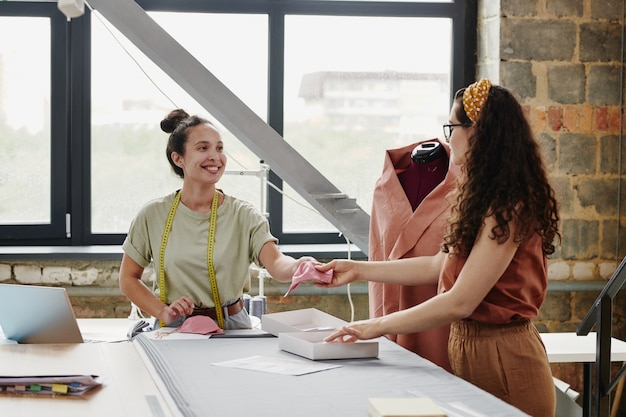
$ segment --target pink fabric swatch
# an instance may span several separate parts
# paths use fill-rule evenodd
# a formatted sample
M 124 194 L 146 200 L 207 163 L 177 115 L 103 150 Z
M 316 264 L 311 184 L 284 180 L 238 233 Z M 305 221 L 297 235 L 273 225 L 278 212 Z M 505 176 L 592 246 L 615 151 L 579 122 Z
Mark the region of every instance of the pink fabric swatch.
M 308 281 L 315 281 L 325 283 L 330 283 L 332 279 L 333 273 L 332 269 L 325 272 L 321 272 L 316 269 L 315 268 L 316 263 L 309 261 L 305 261 L 300 264 L 293 277 L 291 285 L 289 289 L 284 296 L 288 295 L 298 286 L 303 282 Z
M 223 330 L 216 324 L 214 320 L 207 316 L 198 315 L 187 318 L 181 326 L 177 328 L 177 331 L 181 333 L 189 333 L 206 335 L 211 334 L 222 334 Z

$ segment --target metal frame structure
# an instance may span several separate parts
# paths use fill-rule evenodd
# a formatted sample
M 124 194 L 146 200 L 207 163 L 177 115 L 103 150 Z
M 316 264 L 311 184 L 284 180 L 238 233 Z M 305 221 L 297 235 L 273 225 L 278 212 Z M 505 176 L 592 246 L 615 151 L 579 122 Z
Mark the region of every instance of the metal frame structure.
M 592 378 L 592 363 L 585 363 L 583 371 L 584 375 L 583 412 L 584 417 L 594 416 L 599 417 L 606 417 L 610 416 L 611 394 L 615 387 L 626 371 L 626 366 L 622 366 L 615 378 L 611 379 L 611 348 L 613 300 L 626 281 L 626 257 L 625 257 L 599 295 L 576 331 L 577 335 L 582 336 L 587 335 L 595 325 L 597 341 L 596 346 L 596 376 Z M 592 395 L 592 387 L 595 383 L 595 388 Z

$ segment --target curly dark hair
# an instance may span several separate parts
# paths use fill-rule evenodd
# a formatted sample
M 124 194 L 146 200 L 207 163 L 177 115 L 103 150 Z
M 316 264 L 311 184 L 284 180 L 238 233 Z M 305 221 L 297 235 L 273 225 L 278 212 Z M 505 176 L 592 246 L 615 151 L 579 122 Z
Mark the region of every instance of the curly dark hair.
M 184 109 L 175 109 L 170 112 L 160 123 L 161 130 L 170 134 L 166 150 L 166 155 L 172 169 L 179 177 L 184 178 L 184 174 L 183 169 L 176 165 L 172 159 L 171 154 L 175 152 L 181 155 L 185 154 L 184 146 L 188 137 L 188 128 L 202 124 L 206 124 L 213 125 L 210 121 L 198 116 L 190 116 Z
M 538 145 L 518 100 L 505 88 L 493 85 L 490 90 L 485 104 L 479 114 L 472 132 L 468 138 L 469 146 L 462 169 L 464 174 L 457 190 L 457 194 L 451 208 L 451 214 L 442 246 L 443 251 L 449 253 L 451 249 L 465 257 L 469 254 L 485 218 L 493 215 L 497 224 L 491 231 L 490 237 L 501 244 L 510 238 L 509 222 L 516 220 L 516 235 L 512 238 L 520 245 L 525 243 L 536 233 L 541 236 L 544 254 L 549 255 L 555 252 L 555 238 L 560 239 L 558 205 L 552 188 L 549 183 Z M 464 88 L 455 93 L 454 104 L 455 114 L 461 123 L 472 123 L 465 113 L 462 102 Z

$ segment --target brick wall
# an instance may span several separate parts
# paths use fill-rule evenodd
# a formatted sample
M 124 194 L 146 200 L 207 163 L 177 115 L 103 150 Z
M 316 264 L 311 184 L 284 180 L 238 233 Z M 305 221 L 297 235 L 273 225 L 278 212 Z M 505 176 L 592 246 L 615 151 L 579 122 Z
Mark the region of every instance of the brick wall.
M 120 261 L 79 261 L 63 260 L 61 261 L 14 261 L 0 264 L 0 282 L 20 284 L 57 285 L 67 288 L 76 316 L 82 318 L 96 317 L 101 318 L 115 318 L 128 317 L 131 311 L 131 303 L 121 292 L 118 285 Z M 264 293 L 268 298 L 268 312 L 274 312 L 313 307 L 349 321 L 352 315 L 347 289 L 323 290 L 308 291 L 305 285 L 288 297 L 283 297 L 289 286 L 266 278 L 264 282 Z M 350 296 L 354 305 L 354 316 L 355 320 L 368 318 L 367 283 L 355 284 Z M 258 270 L 251 269 L 251 279 L 246 291 L 252 295 L 259 295 Z M 142 281 L 151 287 L 154 279 L 152 268 L 146 268 Z
M 609 279 L 618 264 L 626 254 L 626 231 L 623 213 L 624 194 L 622 190 L 623 152 L 620 135 L 625 119 L 621 98 L 623 93 L 622 35 L 623 13 L 621 0 L 502 0 L 498 2 L 479 1 L 479 43 L 477 77 L 485 76 L 515 92 L 522 102 L 541 146 L 560 205 L 562 244 L 550 261 L 550 281 L 566 283 L 604 282 Z M 549 292 L 536 324 L 542 331 L 575 331 L 600 291 Z M 553 373 L 581 391 L 582 365 L 553 365 Z M 613 334 L 622 339 L 626 338 L 624 296 L 620 293 L 614 301 L 615 314 Z

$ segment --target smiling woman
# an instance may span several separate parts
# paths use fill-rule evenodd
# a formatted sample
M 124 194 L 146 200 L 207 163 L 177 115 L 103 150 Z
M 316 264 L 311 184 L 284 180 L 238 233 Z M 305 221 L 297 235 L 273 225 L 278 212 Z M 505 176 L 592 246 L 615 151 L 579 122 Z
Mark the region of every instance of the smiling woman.
M 123 247 L 124 253 L 120 270 L 120 288 L 139 308 L 159 320 L 162 325 L 178 326 L 189 316 L 206 315 L 217 321 L 220 328 L 237 329 L 251 328 L 250 316 L 243 308 L 242 294 L 249 277 L 250 263 L 265 267 L 272 277 L 281 282 L 290 282 L 300 263 L 313 258 L 303 257 L 298 260 L 284 255 L 278 250 L 277 239 L 270 234 L 268 222 L 264 215 L 249 204 L 225 193 L 216 187 L 227 165 L 223 142 L 217 129 L 206 119 L 188 114 L 181 108 L 169 113 L 160 125 L 163 131 L 169 134 L 166 150 L 167 158 L 173 171 L 184 180 L 181 189 L 146 204 L 133 221 Z M 141 280 L 144 268 L 152 263 L 158 278 L 158 291 L 155 295 Z

